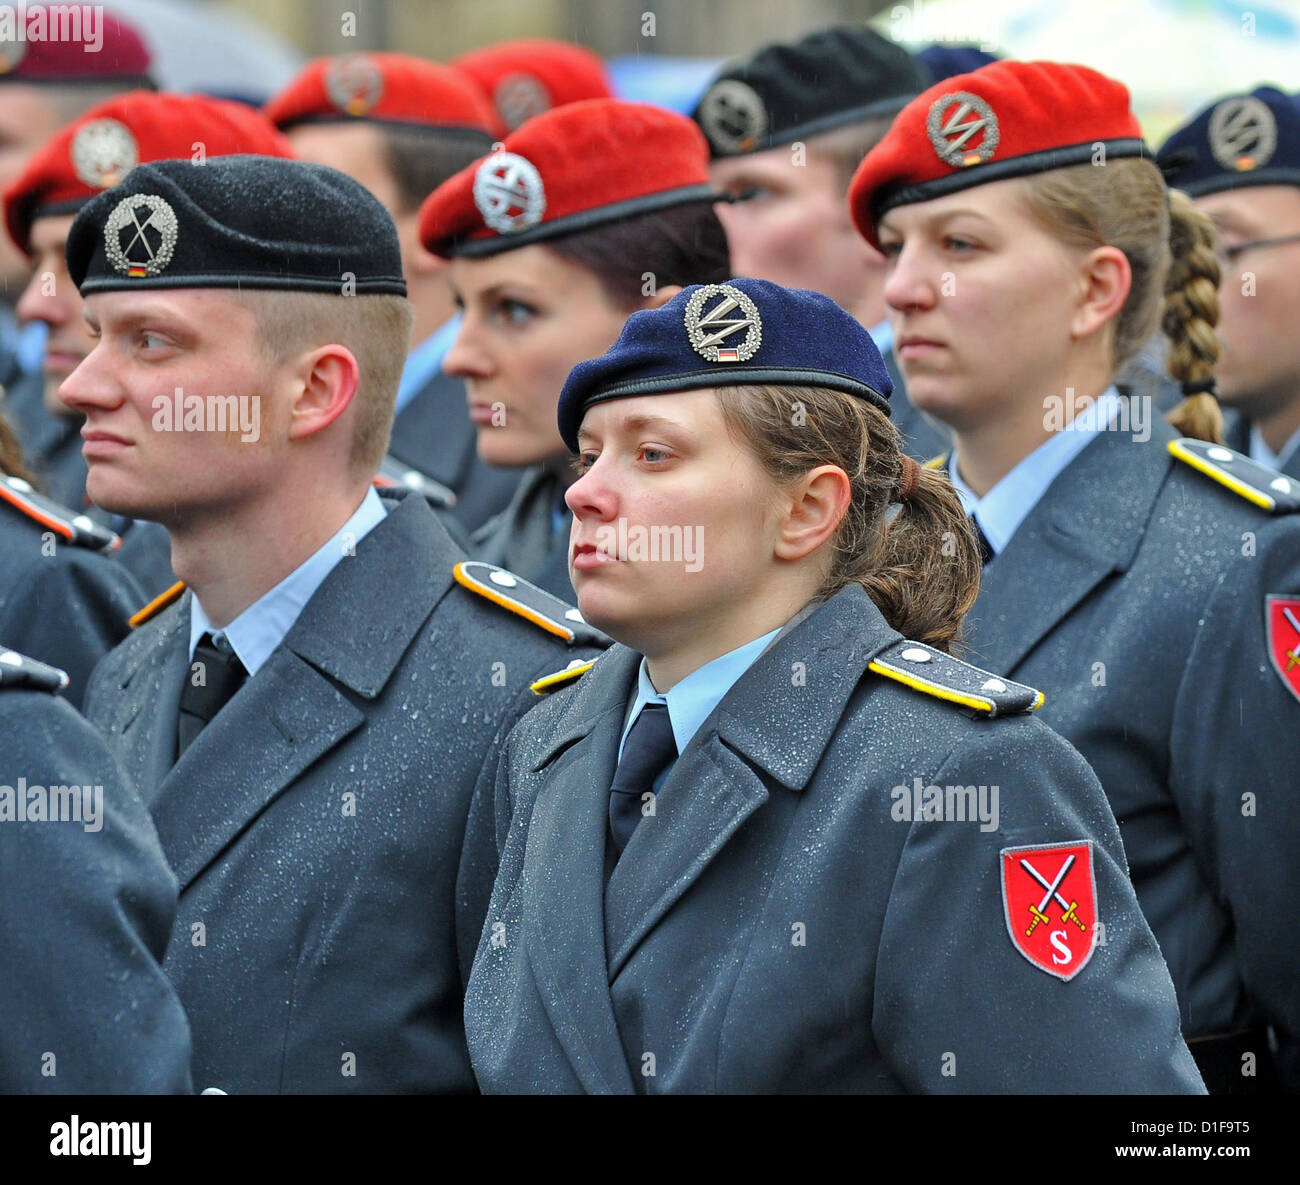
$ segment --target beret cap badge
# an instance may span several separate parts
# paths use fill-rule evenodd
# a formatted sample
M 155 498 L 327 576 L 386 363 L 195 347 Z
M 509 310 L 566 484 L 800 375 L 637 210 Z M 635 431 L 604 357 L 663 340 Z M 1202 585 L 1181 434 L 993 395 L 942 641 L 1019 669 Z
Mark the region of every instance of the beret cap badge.
M 552 108 L 551 98 L 540 80 L 531 74 L 516 72 L 504 76 L 495 87 L 493 94 L 493 102 L 499 116 L 508 130 L 513 131 L 529 119 Z
M 156 277 L 169 265 L 179 237 L 178 221 L 172 206 L 161 196 L 141 193 L 125 197 L 118 203 L 104 223 L 105 256 L 119 274 L 133 278 Z
M 724 153 L 741 153 L 753 151 L 769 129 L 769 120 L 763 101 L 756 91 L 746 83 L 737 79 L 724 79 L 715 83 L 704 96 L 698 107 L 697 117 L 702 129 L 715 147 Z
M 324 83 L 329 99 L 336 107 L 352 116 L 361 116 L 368 112 L 377 104 L 383 93 L 384 79 L 383 72 L 375 62 L 364 54 L 353 54 L 332 59 L 325 74 Z
M 941 160 L 953 168 L 963 168 L 988 161 L 994 155 L 1000 140 L 998 120 L 992 108 L 985 100 L 970 92 L 958 91 L 939 96 L 931 105 L 925 123 L 930 143 Z
M 1266 165 L 1275 152 L 1277 144 L 1277 124 L 1273 113 L 1264 102 L 1253 96 L 1240 96 L 1224 100 L 1213 110 L 1208 127 L 1208 137 L 1213 156 L 1225 168 L 1243 172 Z
M 712 285 L 704 285 L 692 295 L 684 310 L 683 319 L 691 345 L 706 360 L 715 363 L 745 362 L 754 356 L 762 342 L 762 321 L 756 304 L 746 293 L 731 285 Z M 705 306 L 716 297 L 721 297 L 706 310 Z M 743 338 L 736 338 L 742 329 L 746 332 Z
M 127 126 L 118 120 L 110 118 L 95 119 L 81 127 L 74 136 L 70 145 L 70 156 L 77 177 L 88 187 L 107 189 L 115 185 L 139 162 L 138 144 Z
M 546 210 L 545 190 L 539 172 L 529 160 L 515 153 L 497 152 L 485 159 L 476 170 L 473 186 L 474 202 L 488 227 L 503 235 L 515 233 L 528 229 L 540 222 Z

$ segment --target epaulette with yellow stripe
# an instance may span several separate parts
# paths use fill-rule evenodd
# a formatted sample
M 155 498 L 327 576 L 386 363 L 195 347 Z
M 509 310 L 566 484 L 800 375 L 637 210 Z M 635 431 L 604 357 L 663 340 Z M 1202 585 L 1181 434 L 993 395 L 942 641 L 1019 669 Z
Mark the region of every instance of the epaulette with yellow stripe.
M 1300 509 L 1300 482 L 1277 472 L 1230 448 L 1193 438 L 1184 438 L 1168 442 L 1168 451 L 1177 459 L 1270 514 L 1293 513 Z
M 578 609 L 559 598 L 503 568 L 480 561 L 463 561 L 455 566 L 453 574 L 456 581 L 470 591 L 525 619 L 544 631 L 562 639 L 569 645 L 592 645 L 606 647 L 612 643 L 610 638 L 584 621 Z
M 908 640 L 901 640 L 879 654 L 869 665 L 869 670 L 940 699 L 980 712 L 990 717 L 1032 712 L 1044 702 L 1044 694 L 1034 688 L 1005 679 L 924 644 Z
M 590 669 L 595 663 L 595 659 L 586 661 L 575 659 L 564 669 L 544 677 L 532 683 L 529 688 L 537 695 L 545 695 L 578 679 Z
M 134 629 L 146 623 L 176 601 L 185 591 L 187 586 L 182 580 L 177 582 L 155 598 L 128 619 L 129 626 Z
M 18 477 L 5 475 L 0 477 L 0 503 L 6 504 L 58 536 L 67 544 L 95 551 L 110 552 L 121 546 L 121 540 L 117 534 L 83 514 L 79 514 L 51 499 L 34 491 L 29 483 Z

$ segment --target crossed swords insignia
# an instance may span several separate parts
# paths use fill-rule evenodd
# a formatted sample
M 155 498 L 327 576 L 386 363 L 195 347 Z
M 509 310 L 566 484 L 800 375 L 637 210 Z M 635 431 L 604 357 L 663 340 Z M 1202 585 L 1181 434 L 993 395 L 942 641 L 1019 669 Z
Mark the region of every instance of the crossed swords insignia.
M 1067 901 L 1059 890 L 1076 861 L 1076 855 L 1071 852 L 1063 862 L 1054 879 L 1050 881 L 1026 859 L 1022 858 L 1018 861 L 1022 867 L 1046 892 L 1037 906 L 1031 904 L 1028 908 L 1032 919 L 1025 935 L 1030 938 L 1039 924 L 1050 924 L 1050 919 L 1045 912 L 1053 898 L 1063 909 L 1061 921 L 1073 923 L 1086 932 L 1087 926 L 1077 914 L 1077 901 Z
M 757 307 L 748 295 L 731 285 L 705 285 L 693 294 L 685 309 L 684 320 L 692 347 L 710 362 L 746 362 L 758 349 L 762 339 L 762 323 Z M 723 298 L 705 312 L 706 302 L 716 296 Z M 736 342 L 735 337 L 742 330 L 746 331 L 744 339 Z
M 1285 652 L 1288 660 L 1286 670 L 1291 671 L 1293 667 L 1300 663 L 1300 623 L 1288 607 L 1283 607 L 1282 612 L 1288 622 L 1297 633 L 1298 638 L 1292 649 Z
M 152 276 L 159 274 L 171 260 L 179 235 L 177 218 L 171 206 L 160 196 L 148 194 L 136 194 L 121 200 L 106 220 L 104 231 L 106 255 L 116 270 L 126 275 L 143 273 Z M 121 240 L 123 231 L 134 231 L 124 248 Z M 157 235 L 157 243 L 152 242 L 147 232 L 151 230 Z M 142 247 L 143 258 L 133 252 Z M 141 221 L 141 209 L 149 211 Z

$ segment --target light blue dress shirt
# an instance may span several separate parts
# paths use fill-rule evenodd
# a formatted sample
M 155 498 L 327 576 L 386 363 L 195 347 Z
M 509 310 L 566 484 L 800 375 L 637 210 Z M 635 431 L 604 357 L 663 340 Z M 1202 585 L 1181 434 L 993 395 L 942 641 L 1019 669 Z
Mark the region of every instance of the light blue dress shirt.
M 441 369 L 444 360 L 455 340 L 461 324 L 461 317 L 457 313 L 409 353 L 402 374 L 396 399 L 395 414 L 401 412 Z
M 1056 478 L 1101 431 L 1107 430 L 1121 407 L 1116 387 L 1111 386 L 1073 419 L 1022 460 L 980 499 L 958 475 L 955 450 L 950 457 L 948 467 L 951 480 L 968 514 L 973 515 L 986 537 L 995 556 L 1005 548 L 1020 525 Z
M 308 602 L 341 559 L 352 551 L 357 543 L 385 517 L 387 512 L 375 489 L 370 487 L 359 507 L 334 536 L 288 576 L 241 613 L 224 630 L 218 630 L 206 615 L 196 596 L 191 599 L 190 656 L 192 660 L 198 643 L 204 633 L 225 637 L 252 678 L 287 634 Z
M 891 322 L 887 319 L 868 330 L 871 337 L 882 357 L 892 349 L 894 335 Z
M 687 745 L 720 701 L 753 664 L 781 630 L 776 629 L 709 662 L 681 680 L 665 694 L 657 692 L 649 676 L 645 658 L 640 665 L 637 689 L 630 702 L 618 751 L 619 761 L 630 729 L 644 707 L 651 703 L 664 704 L 668 710 L 678 754 L 682 753 Z M 673 766 L 671 762 L 654 781 L 652 788 L 656 794 Z
M 1280 452 L 1275 455 L 1265 441 L 1257 426 L 1252 424 L 1250 429 L 1249 452 L 1252 459 L 1270 468 L 1280 470 L 1300 446 L 1300 428 L 1285 442 Z

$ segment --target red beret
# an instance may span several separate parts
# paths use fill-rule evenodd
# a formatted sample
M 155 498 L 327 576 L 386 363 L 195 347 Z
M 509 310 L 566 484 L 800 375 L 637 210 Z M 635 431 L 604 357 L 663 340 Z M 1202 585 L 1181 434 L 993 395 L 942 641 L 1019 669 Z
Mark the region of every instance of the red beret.
M 542 39 L 522 39 L 492 45 L 457 57 L 450 63 L 469 77 L 492 104 L 504 128 L 512 132 L 529 119 L 550 109 L 581 100 L 615 97 L 602 59 L 592 51 L 572 43 Z
M 23 172 L 3 193 L 5 222 L 11 238 L 26 252 L 30 252 L 29 236 L 33 219 L 46 215 L 73 213 L 94 195 L 117 184 L 136 164 L 172 158 L 192 158 L 201 143 L 204 157 L 247 153 L 283 157 L 293 156 L 287 141 L 261 113 L 243 104 L 201 96 L 135 91 L 102 102 L 59 131 L 31 158 Z
M 926 201 L 976 185 L 1092 161 L 1099 145 L 1104 145 L 1106 157 L 1151 156 L 1129 102 L 1129 92 L 1123 84 L 1087 67 L 1051 62 L 999 61 L 968 74 L 946 79 L 922 93 L 899 112 L 886 136 L 867 154 L 850 184 L 849 207 L 859 232 L 875 246 L 877 219 L 894 206 Z
M 598 99 L 566 105 L 538 116 L 507 137 L 500 149 L 449 178 L 426 199 L 420 210 L 419 233 L 424 246 L 437 255 L 484 256 L 667 207 L 719 198 L 709 184 L 707 141 L 690 119 L 660 107 L 614 99 Z
M 153 86 L 148 74 L 152 56 L 135 28 L 121 19 L 105 13 L 101 5 L 43 5 L 29 4 L 13 6 L 15 39 L 0 41 L 0 80 L 37 84 L 91 83 L 118 81 Z
M 350 122 L 355 120 L 399 124 L 454 131 L 471 131 L 492 140 L 499 130 L 492 110 L 472 84 L 452 68 L 407 54 L 387 52 L 368 52 L 316 59 L 308 64 L 281 92 L 268 101 L 263 110 L 269 119 L 282 130 L 301 122 Z

